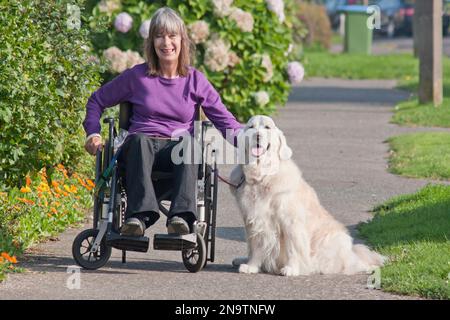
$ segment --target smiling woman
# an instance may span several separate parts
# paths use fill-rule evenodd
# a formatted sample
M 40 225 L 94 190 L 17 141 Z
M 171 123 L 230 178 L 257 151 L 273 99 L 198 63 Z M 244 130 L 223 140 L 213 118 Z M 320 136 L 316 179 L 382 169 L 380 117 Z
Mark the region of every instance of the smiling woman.
M 182 19 L 170 8 L 165 7 L 156 11 L 151 21 L 148 37 L 145 46 L 145 53 L 148 63 L 148 71 L 149 75 L 161 76 L 169 79 L 187 75 L 189 71 L 188 67 L 191 63 L 191 52 L 193 48 L 189 39 L 185 25 Z

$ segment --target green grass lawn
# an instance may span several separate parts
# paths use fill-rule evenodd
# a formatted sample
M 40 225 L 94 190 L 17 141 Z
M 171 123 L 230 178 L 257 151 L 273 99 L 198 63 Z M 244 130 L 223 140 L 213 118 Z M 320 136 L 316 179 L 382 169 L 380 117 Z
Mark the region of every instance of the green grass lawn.
M 390 122 L 401 125 L 413 127 L 417 126 L 432 127 L 450 127 L 450 97 L 444 99 L 443 104 L 436 108 L 432 103 L 424 104 L 423 105 L 419 104 L 417 98 L 399 103 L 395 108 L 395 112 Z
M 384 55 L 380 56 L 357 54 L 335 54 L 320 50 L 315 50 L 311 51 L 306 48 L 303 60 L 306 77 L 315 77 L 357 79 L 387 79 L 410 80 L 418 76 L 418 60 L 411 55 L 407 54 Z
M 375 215 L 370 222 L 361 224 L 358 228 L 361 236 L 366 239 L 375 248 L 381 253 L 389 257 L 389 262 L 381 269 L 381 286 L 384 291 L 410 295 L 417 295 L 428 298 L 439 299 L 450 299 L 450 186 L 436 185 L 429 185 L 415 194 L 402 196 L 394 198 L 374 209 Z
M 442 132 L 422 132 L 402 135 L 390 138 L 388 141 L 391 149 L 391 155 L 389 163 L 389 170 L 393 173 L 405 176 L 419 178 L 442 179 L 450 179 L 450 133 Z
M 442 105 L 436 107 L 431 103 L 420 105 L 417 98 L 417 94 L 414 95 L 413 99 L 399 103 L 395 108 L 395 112 L 391 122 L 401 125 L 408 126 L 421 126 L 444 127 L 450 127 L 450 59 L 445 59 L 446 63 L 444 65 L 443 93 L 444 99 Z M 410 80 L 400 82 L 398 88 L 417 93 L 419 80 L 417 77 Z

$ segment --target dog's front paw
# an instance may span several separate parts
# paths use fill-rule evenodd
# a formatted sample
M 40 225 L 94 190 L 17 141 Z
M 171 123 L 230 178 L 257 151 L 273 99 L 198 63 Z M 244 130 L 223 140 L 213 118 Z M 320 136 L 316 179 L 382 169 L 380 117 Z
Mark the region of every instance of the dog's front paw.
M 239 273 L 241 273 L 254 274 L 259 272 L 259 268 L 256 266 L 254 266 L 246 264 L 241 264 L 239 267 Z
M 234 259 L 233 259 L 232 263 L 233 267 L 239 267 L 239 266 L 248 262 L 248 257 L 238 257 Z
M 296 276 L 300 275 L 300 272 L 296 269 L 292 267 L 288 266 L 285 266 L 280 270 L 280 274 L 283 276 Z

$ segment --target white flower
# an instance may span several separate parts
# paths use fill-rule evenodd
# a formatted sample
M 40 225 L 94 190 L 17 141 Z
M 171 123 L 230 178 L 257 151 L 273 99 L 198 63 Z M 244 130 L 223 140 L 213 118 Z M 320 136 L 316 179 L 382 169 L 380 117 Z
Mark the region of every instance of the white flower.
M 124 33 L 127 33 L 131 28 L 133 23 L 133 19 L 132 18 L 128 13 L 124 12 L 123 12 L 119 14 L 118 14 L 115 20 L 114 25 L 117 31 Z
M 269 55 L 265 54 L 262 57 L 262 63 L 261 61 L 262 66 L 266 69 L 266 74 L 263 79 L 264 82 L 266 82 L 270 81 L 273 76 L 273 67 L 272 62 Z
M 231 47 L 216 35 L 214 35 L 211 40 L 207 41 L 205 45 L 206 46 L 204 62 L 207 67 L 212 71 L 222 71 L 226 69 L 229 64 L 229 48 Z
M 284 1 L 282 0 L 266 0 L 267 5 L 268 9 L 276 14 L 281 24 L 285 19 L 284 8 Z
M 126 54 L 126 58 L 127 68 L 131 68 L 136 65 L 145 62 L 145 60 L 141 57 L 139 53 L 131 50 L 128 50 L 124 53 Z
M 241 60 L 237 54 L 233 51 L 229 51 L 229 61 L 228 66 L 233 67 L 238 64 L 239 64 Z
M 254 20 L 252 15 L 251 14 L 251 13 L 246 12 L 238 8 L 233 8 L 231 13 L 229 16 L 230 19 L 236 22 L 238 28 L 244 32 L 251 32 L 253 29 Z
M 304 68 L 300 62 L 295 61 L 293 62 L 288 63 L 287 68 L 288 77 L 291 84 L 296 84 L 300 83 L 303 79 L 304 75 Z
M 292 43 L 290 44 L 289 45 L 289 46 L 287 50 L 284 54 L 285 58 L 286 57 L 292 52 L 293 48 L 294 47 Z
M 120 0 L 102 0 L 98 5 L 100 13 L 101 12 L 106 13 L 110 16 L 113 12 L 121 8 Z
M 233 0 L 212 0 L 213 10 L 214 15 L 218 17 L 222 18 L 229 15 L 231 12 L 231 6 L 233 2 Z
M 125 52 L 114 46 L 104 50 L 103 55 L 108 62 L 109 66 L 109 70 L 114 73 L 120 73 L 127 69 L 132 67 L 138 64 L 145 62 L 145 60 L 138 54 L 140 53 L 130 50 L 128 50 Z
M 266 105 L 270 100 L 269 95 L 266 91 L 259 91 L 253 94 L 253 96 L 255 101 L 257 105 L 262 106 Z
M 139 29 L 139 34 L 140 34 L 142 38 L 147 39 L 149 35 L 149 31 L 150 27 L 151 19 L 149 19 L 144 21 L 143 21 Z
M 188 30 L 189 28 L 190 37 L 195 44 L 199 44 L 205 42 L 207 39 L 209 35 L 209 27 L 208 23 L 202 20 L 199 20 L 189 25 Z
M 114 46 L 107 49 L 103 52 L 103 55 L 108 62 L 110 71 L 117 73 L 120 73 L 127 69 L 127 59 L 126 54 L 125 54 L 118 48 Z

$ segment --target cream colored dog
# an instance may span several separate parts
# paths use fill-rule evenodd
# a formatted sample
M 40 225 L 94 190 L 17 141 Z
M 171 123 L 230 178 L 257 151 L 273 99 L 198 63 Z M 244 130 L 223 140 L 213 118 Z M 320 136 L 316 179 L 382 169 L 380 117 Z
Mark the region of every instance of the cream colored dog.
M 245 147 L 239 146 L 238 150 L 244 148 L 246 154 L 250 156 L 249 162 L 235 167 L 229 180 L 239 188 L 230 187 L 239 205 L 245 226 L 248 249 L 248 258 L 238 258 L 233 261 L 233 265 L 239 265 L 239 273 L 257 273 L 261 271 L 288 276 L 306 275 L 314 273 L 331 274 L 337 273 L 352 274 L 371 271 L 378 266 L 383 265 L 385 258 L 363 245 L 354 245 L 353 240 L 343 225 L 337 221 L 322 207 L 314 190 L 303 180 L 301 172 L 291 159 L 292 151 L 287 145 L 284 135 L 275 125 L 272 119 L 266 116 L 254 116 L 249 120 L 240 136 L 240 141 L 247 139 Z

